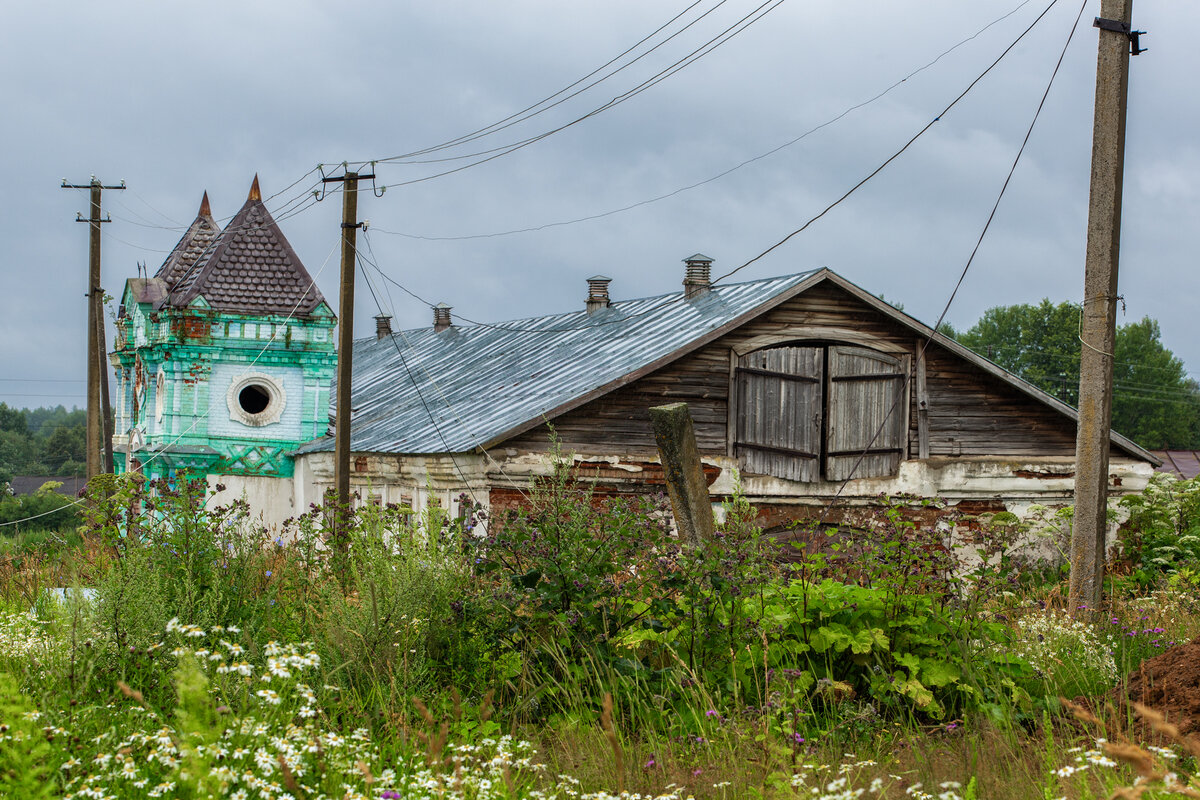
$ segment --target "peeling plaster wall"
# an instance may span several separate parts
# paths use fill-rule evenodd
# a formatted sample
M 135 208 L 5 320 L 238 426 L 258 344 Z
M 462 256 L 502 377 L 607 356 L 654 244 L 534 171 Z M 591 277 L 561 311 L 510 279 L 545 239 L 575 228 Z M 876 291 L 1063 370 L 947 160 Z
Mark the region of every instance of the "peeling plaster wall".
M 451 518 L 457 518 L 462 510 L 460 499 L 464 494 L 487 511 L 489 506 L 485 457 L 478 454 L 466 454 L 426 456 L 405 456 L 366 454 L 352 454 L 350 483 L 356 506 L 371 502 L 382 504 L 391 503 L 409 505 L 418 515 L 435 506 L 446 510 Z M 303 514 L 312 503 L 320 504 L 326 491 L 334 489 L 334 455 L 330 453 L 311 453 L 295 458 L 294 489 L 297 507 Z
M 1071 458 L 943 458 L 903 461 L 896 476 L 836 482 L 803 483 L 756 475 L 739 475 L 735 457 L 703 457 L 702 462 L 716 514 L 722 517 L 722 503 L 738 489 L 757 510 L 763 529 L 782 531 L 792 522 L 823 517 L 826 524 L 867 525 L 883 496 L 939 499 L 938 506 L 909 503 L 907 516 L 920 524 L 943 527 L 947 545 L 959 552 L 965 566 L 975 557 L 973 539 L 978 532 L 977 515 L 1007 511 L 1031 527 L 1017 551 L 1032 559 L 1055 561 L 1061 558 L 1062 537 L 1070 531 L 1054 531 L 1054 511 L 1073 503 L 1074 464 Z M 487 511 L 498 513 L 526 505 L 531 485 L 553 473 L 553 456 L 544 452 L 497 449 L 488 453 L 426 456 L 352 454 L 351 487 L 357 502 L 404 503 L 420 514 L 433 504 L 458 517 L 460 496 L 467 493 Z M 657 458 L 644 455 L 568 454 L 577 478 L 593 486 L 596 499 L 618 495 L 666 493 L 663 471 Z M 293 514 L 303 513 L 334 486 L 333 453 L 312 453 L 296 458 Z M 1114 457 L 1109 469 L 1113 509 L 1121 496 L 1143 490 L 1154 471 L 1148 463 Z M 1109 527 L 1109 545 L 1115 542 L 1117 522 Z M 829 509 L 832 498 L 838 497 L 837 508 Z
M 723 514 L 721 503 L 738 489 L 759 513 L 759 522 L 765 529 L 782 531 L 793 521 L 823 518 L 827 524 L 868 525 L 881 497 L 938 498 L 939 507 L 909 503 L 907 516 L 920 524 L 944 527 L 948 546 L 957 548 L 968 561 L 975 554 L 971 540 L 978 530 L 978 523 L 969 521 L 981 514 L 1009 512 L 1031 527 L 1017 550 L 1024 556 L 1053 562 L 1061 558 L 1061 540 L 1070 530 L 1054 532 L 1054 511 L 1073 503 L 1074 459 L 1058 457 L 1027 458 L 940 458 L 902 462 L 896 477 L 851 480 L 844 485 L 835 481 L 801 483 L 767 476 L 739 475 L 735 457 L 702 457 L 718 520 Z M 662 468 L 657 459 L 643 455 L 570 454 L 577 477 L 594 485 L 596 496 L 664 492 Z M 491 453 L 496 462 L 489 471 L 493 507 L 498 511 L 524 504 L 523 494 L 511 487 L 514 481 L 525 488 L 536 479 L 552 473 L 552 457 L 545 453 L 497 449 Z M 1111 506 L 1120 512 L 1117 501 L 1124 495 L 1142 491 L 1154 471 L 1149 463 L 1114 457 L 1110 465 Z M 1109 545 L 1115 542 L 1118 522 L 1109 526 Z M 839 504 L 831 509 L 831 500 L 837 496 Z

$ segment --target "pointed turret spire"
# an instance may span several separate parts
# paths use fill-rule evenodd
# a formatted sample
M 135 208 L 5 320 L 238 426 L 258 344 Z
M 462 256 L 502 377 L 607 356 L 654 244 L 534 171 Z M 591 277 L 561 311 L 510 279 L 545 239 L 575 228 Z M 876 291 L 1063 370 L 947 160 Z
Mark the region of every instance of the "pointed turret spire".
M 170 283 L 171 292 L 167 302 L 171 307 L 185 307 L 200 295 L 214 310 L 246 314 L 308 314 L 324 303 L 324 298 L 263 202 L 257 173 L 243 207 L 201 253 L 188 270 Z
M 155 275 L 166 281 L 169 287 L 173 287 L 191 268 L 219 233 L 220 229 L 213 217 L 207 192 L 204 191 L 197 216 Z

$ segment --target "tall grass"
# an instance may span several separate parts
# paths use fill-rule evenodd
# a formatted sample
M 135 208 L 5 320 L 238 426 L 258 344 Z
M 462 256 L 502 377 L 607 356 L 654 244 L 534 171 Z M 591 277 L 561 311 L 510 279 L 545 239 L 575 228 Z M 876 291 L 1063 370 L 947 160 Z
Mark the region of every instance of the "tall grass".
M 1161 751 L 1142 748 L 1118 715 L 1073 708 L 1058 697 L 1088 697 L 1096 710 L 1140 661 L 1200 633 L 1196 593 L 1187 588 L 1115 597 L 1109 614 L 1096 625 L 1072 624 L 1053 610 L 1054 584 L 1033 584 L 1016 561 L 987 560 L 973 578 L 948 568 L 931 544 L 940 533 L 915 529 L 890 506 L 880 506 L 878 526 L 843 534 L 846 548 L 815 551 L 789 571 L 767 558 L 773 545 L 752 526 L 752 510 L 735 505 L 716 542 L 692 552 L 677 547 L 653 507 L 599 503 L 564 469 L 540 490 L 544 504 L 513 520 L 492 520 L 490 539 L 480 540 L 437 514 L 419 520 L 406 507 L 367 508 L 352 518 L 343 561 L 335 562 L 321 510 L 294 521 L 285 536 L 272 537 L 254 525 L 243 505 L 209 509 L 200 486 L 117 485 L 80 546 L 0 563 L 0 725 L 0 791 L 20 792 L 33 775 L 56 796 L 407 797 L 580 797 L 603 792 L 684 797 L 1106 798 L 1138 778 L 1155 787 L 1190 780 L 1196 758 L 1183 739 Z M 97 587 L 94 605 L 69 592 L 65 605 L 45 598 L 43 586 Z M 1164 720 L 1141 711 L 1155 735 L 1172 738 Z

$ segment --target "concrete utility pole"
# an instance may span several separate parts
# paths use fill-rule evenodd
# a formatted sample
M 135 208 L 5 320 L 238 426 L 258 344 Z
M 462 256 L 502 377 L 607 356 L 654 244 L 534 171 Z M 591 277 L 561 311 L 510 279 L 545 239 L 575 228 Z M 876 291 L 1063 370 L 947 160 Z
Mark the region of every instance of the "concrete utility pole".
M 1141 52 L 1138 37 L 1142 32 L 1131 31 L 1132 0 L 1102 0 L 1101 15 L 1094 23 L 1100 29 L 1095 104 L 1094 130 L 1084 294 L 1080 335 L 1082 343 L 1076 461 L 1075 506 L 1072 534 L 1069 601 L 1073 614 L 1085 607 L 1092 612 L 1100 607 L 1106 558 L 1107 504 L 1113 372 L 1125 134 L 1130 52 Z
M 693 547 L 714 537 L 713 511 L 695 437 L 693 423 L 686 403 L 675 403 L 670 405 L 651 407 L 649 411 L 680 540 Z
M 105 327 L 103 316 L 103 291 L 101 287 L 101 224 L 111 222 L 111 218 L 101 218 L 102 190 L 122 190 L 126 188 L 124 181 L 119 185 L 105 186 L 93 176 L 87 184 L 68 184 L 64 178 L 61 188 L 90 190 L 91 216 L 86 220 L 79 214 L 76 221 L 90 223 L 88 313 L 87 400 L 86 453 L 87 477 L 89 482 L 96 474 L 114 472 L 112 445 L 113 425 L 110 405 Z
M 343 176 L 323 178 L 324 183 L 343 182 L 343 205 L 341 275 L 338 328 L 338 353 L 335 437 L 335 481 L 336 489 L 335 536 L 340 537 L 344 534 L 345 514 L 350 505 L 351 402 L 352 373 L 353 321 L 357 229 L 363 225 L 357 219 L 358 173 L 347 170 Z M 373 174 L 360 177 L 374 179 Z

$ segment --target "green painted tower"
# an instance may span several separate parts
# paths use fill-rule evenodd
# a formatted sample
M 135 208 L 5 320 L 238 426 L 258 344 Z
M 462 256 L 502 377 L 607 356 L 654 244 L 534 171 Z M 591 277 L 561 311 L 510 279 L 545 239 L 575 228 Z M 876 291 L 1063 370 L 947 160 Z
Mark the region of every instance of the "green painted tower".
M 277 498 L 290 497 L 293 463 L 289 453 L 301 444 L 323 435 L 327 429 L 330 385 L 335 368 L 334 315 L 303 264 L 264 205 L 256 176 L 245 204 L 223 230 L 214 222 L 206 193 L 197 217 L 154 277 L 127 280 L 121 299 L 115 349 L 110 358 L 117 375 L 114 448 L 119 471 L 141 470 L 149 477 L 173 477 L 179 470 L 220 483 L 260 487 L 254 491 Z

